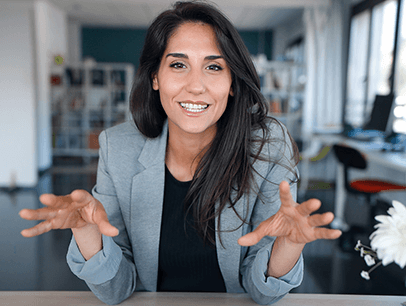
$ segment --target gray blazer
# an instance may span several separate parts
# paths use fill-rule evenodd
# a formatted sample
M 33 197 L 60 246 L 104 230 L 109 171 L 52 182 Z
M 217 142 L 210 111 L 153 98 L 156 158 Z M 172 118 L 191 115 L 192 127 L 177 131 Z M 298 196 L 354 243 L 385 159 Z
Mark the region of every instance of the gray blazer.
M 127 122 L 102 132 L 99 138 L 100 154 L 97 177 L 97 183 L 92 192 L 105 208 L 111 223 L 119 229 L 119 235 L 113 238 L 103 236 L 103 250 L 86 262 L 79 251 L 73 236 L 67 255 L 67 260 L 72 272 L 85 281 L 98 298 L 109 304 L 117 304 L 138 290 L 156 291 L 157 287 L 159 243 L 164 191 L 165 162 L 168 128 L 166 120 L 161 136 L 153 139 L 147 138 L 140 133 L 133 122 Z M 281 278 L 266 277 L 267 266 L 275 237 L 265 237 L 256 245 L 248 248 L 238 245 L 237 239 L 251 231 L 261 222 L 276 213 L 280 206 L 278 183 L 294 176 L 284 168 L 272 163 L 258 161 L 253 165 L 258 173 L 253 176 L 261 194 L 261 200 L 254 191 L 245 195 L 235 205 L 236 211 L 243 217 L 247 216 L 252 223 L 241 226 L 241 221 L 231 208 L 224 209 L 221 215 L 221 232 L 222 246 L 217 236 L 216 241 L 218 261 L 225 283 L 227 292 L 248 292 L 257 303 L 270 304 L 280 299 L 293 288 L 300 284 L 303 276 L 303 260 L 302 256 L 291 271 Z M 289 147 L 278 142 L 263 149 L 263 153 L 283 162 L 290 162 L 291 152 Z M 274 123 L 270 128 L 273 138 L 284 139 L 282 130 Z M 292 195 L 296 198 L 296 184 L 291 184 Z M 269 183 L 265 178 L 275 183 Z

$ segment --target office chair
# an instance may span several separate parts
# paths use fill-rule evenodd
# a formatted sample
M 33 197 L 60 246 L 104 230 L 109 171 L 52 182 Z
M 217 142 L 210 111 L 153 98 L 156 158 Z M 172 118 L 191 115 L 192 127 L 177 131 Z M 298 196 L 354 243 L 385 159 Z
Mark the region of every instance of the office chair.
M 367 161 L 361 152 L 355 149 L 344 145 L 335 144 L 333 147 L 333 151 L 339 162 L 343 165 L 344 171 L 344 186 L 347 191 L 352 194 L 364 196 L 370 206 L 368 219 L 366 227 L 354 226 L 349 226 L 343 233 L 339 240 L 339 245 L 342 251 L 347 252 L 352 252 L 356 241 L 357 240 L 356 235 L 360 234 L 365 235 L 371 234 L 373 230 L 374 220 L 380 204 L 385 205 L 385 211 L 390 207 L 390 203 L 386 203 L 385 201 L 375 201 L 374 204 L 371 200 L 372 196 L 384 191 L 406 190 L 406 186 L 404 186 L 377 179 L 367 179 L 355 180 L 350 182 L 349 177 L 349 169 L 352 168 L 363 170 L 367 169 Z M 344 206 L 338 208 L 337 215 L 344 216 Z M 340 220 L 345 224 L 344 220 Z
M 350 168 L 354 168 L 363 170 L 367 168 L 367 161 L 359 151 L 351 147 L 335 144 L 333 146 L 333 150 L 338 160 L 344 167 L 344 182 L 345 188 L 349 193 L 359 195 L 365 196 L 367 201 L 371 206 L 369 222 L 373 222 L 375 215 L 376 206 L 371 201 L 371 197 L 376 194 L 387 191 L 406 190 L 406 186 L 400 185 L 377 179 L 366 179 L 351 181 L 350 183 L 348 173 Z

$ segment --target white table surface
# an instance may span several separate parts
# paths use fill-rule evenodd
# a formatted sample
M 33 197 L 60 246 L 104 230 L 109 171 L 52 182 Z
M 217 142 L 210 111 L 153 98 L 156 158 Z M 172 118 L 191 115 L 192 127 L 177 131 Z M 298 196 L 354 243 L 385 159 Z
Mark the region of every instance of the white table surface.
M 395 170 L 400 171 L 406 171 L 406 152 L 400 152 L 382 151 L 382 143 L 369 142 L 365 141 L 359 141 L 340 135 L 316 135 L 314 139 L 320 140 L 323 144 L 327 145 L 340 144 L 346 144 L 355 148 L 356 148 L 366 155 L 366 158 L 370 161 Z
M 210 306 L 216 305 L 227 306 L 241 306 L 258 305 L 246 294 L 212 293 L 163 293 L 139 292 L 134 294 L 128 299 L 119 305 L 125 306 L 129 305 L 136 306 Z M 43 291 L 40 292 L 36 291 L 0 291 L 0 306 L 8 305 L 19 306 L 27 305 L 50 306 L 83 306 L 106 305 L 95 297 L 92 292 Z M 273 305 L 278 306 L 341 306 L 345 305 L 358 306 L 399 306 L 406 301 L 406 297 L 400 296 L 331 295 L 325 294 L 289 294 Z

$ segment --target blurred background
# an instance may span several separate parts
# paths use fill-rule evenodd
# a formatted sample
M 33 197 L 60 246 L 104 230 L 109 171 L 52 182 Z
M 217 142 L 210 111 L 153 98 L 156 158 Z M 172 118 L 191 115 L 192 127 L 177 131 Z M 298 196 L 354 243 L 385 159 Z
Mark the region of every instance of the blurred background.
M 406 166 L 405 141 L 406 129 L 406 4 L 401 0 L 214 0 L 216 4 L 236 26 L 250 52 L 261 79 L 261 89 L 269 104 L 270 114 L 286 124 L 301 153 L 298 201 L 316 197 L 323 202 L 322 211 L 334 211 L 336 216 L 333 227 L 344 230 L 343 238 L 335 241 L 316 241 L 304 247 L 305 277 L 302 285 L 293 292 L 310 293 L 373 294 L 406 295 L 405 271 L 393 264 L 373 270 L 369 282 L 360 277 L 361 271 L 370 269 L 354 248 L 358 239 L 368 246 L 376 213 L 384 214 L 394 198 L 405 204 Z M 128 109 L 128 99 L 147 29 L 154 17 L 169 7 L 175 1 L 157 0 L 0 0 L 0 194 L 0 290 L 88 290 L 87 286 L 69 271 L 65 258 L 71 235 L 70 229 L 55 231 L 30 239 L 21 236 L 19 231 L 36 224 L 18 217 L 20 209 L 42 207 L 37 198 L 44 193 L 67 194 L 76 189 L 91 190 L 95 183 L 98 155 L 98 135 L 102 130 L 131 119 Z M 340 144 L 356 148 L 367 162 L 367 166 L 349 170 L 333 146 Z M 370 190 L 355 190 L 350 181 L 372 179 L 397 185 L 397 190 L 371 194 Z

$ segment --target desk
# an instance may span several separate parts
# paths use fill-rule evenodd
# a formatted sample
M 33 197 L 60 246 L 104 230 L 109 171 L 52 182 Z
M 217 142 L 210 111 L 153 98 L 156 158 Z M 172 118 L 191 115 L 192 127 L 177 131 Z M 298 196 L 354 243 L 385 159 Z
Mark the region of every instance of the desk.
M 339 137 L 337 143 L 341 143 L 346 144 L 359 150 L 364 154 L 369 162 L 373 162 L 394 170 L 406 172 L 406 153 L 402 152 L 382 151 L 379 143 L 375 144 L 376 143 L 357 141 L 343 137 Z
M 126 306 L 212 306 L 220 305 L 225 306 L 243 306 L 258 305 L 246 294 L 214 293 L 166 293 L 138 292 L 119 305 Z M 9 292 L 5 291 L 0 293 L 0 305 L 3 306 L 9 305 L 22 306 L 38 305 L 43 306 L 87 306 L 106 305 L 95 297 L 92 292 L 62 292 L 58 291 L 28 292 Z M 297 294 L 289 294 L 274 305 L 279 306 L 345 306 L 349 305 L 354 306 L 401 306 L 406 301 L 406 297 L 400 296 L 373 296 L 351 295 Z
M 362 152 L 369 163 L 374 163 L 392 170 L 402 172 L 406 174 L 406 152 L 392 152 L 382 151 L 382 144 L 378 143 L 359 141 L 339 135 L 316 135 L 314 139 L 326 145 L 331 146 L 334 144 L 344 144 L 355 148 Z M 331 225 L 332 227 L 346 231 L 349 227 L 344 220 L 346 193 L 344 183 L 344 167 L 340 164 L 338 164 L 336 179 L 336 187 L 335 210 L 334 212 L 335 218 Z M 406 175 L 401 183 L 405 185 Z
M 382 144 L 378 143 L 359 141 L 346 137 L 339 135 L 315 135 L 314 139 L 319 141 L 326 145 L 331 146 L 338 143 L 347 145 L 355 148 L 359 150 L 364 154 L 365 154 L 368 161 L 373 162 L 398 171 L 402 171 L 406 172 L 406 152 L 400 152 L 382 151 Z

